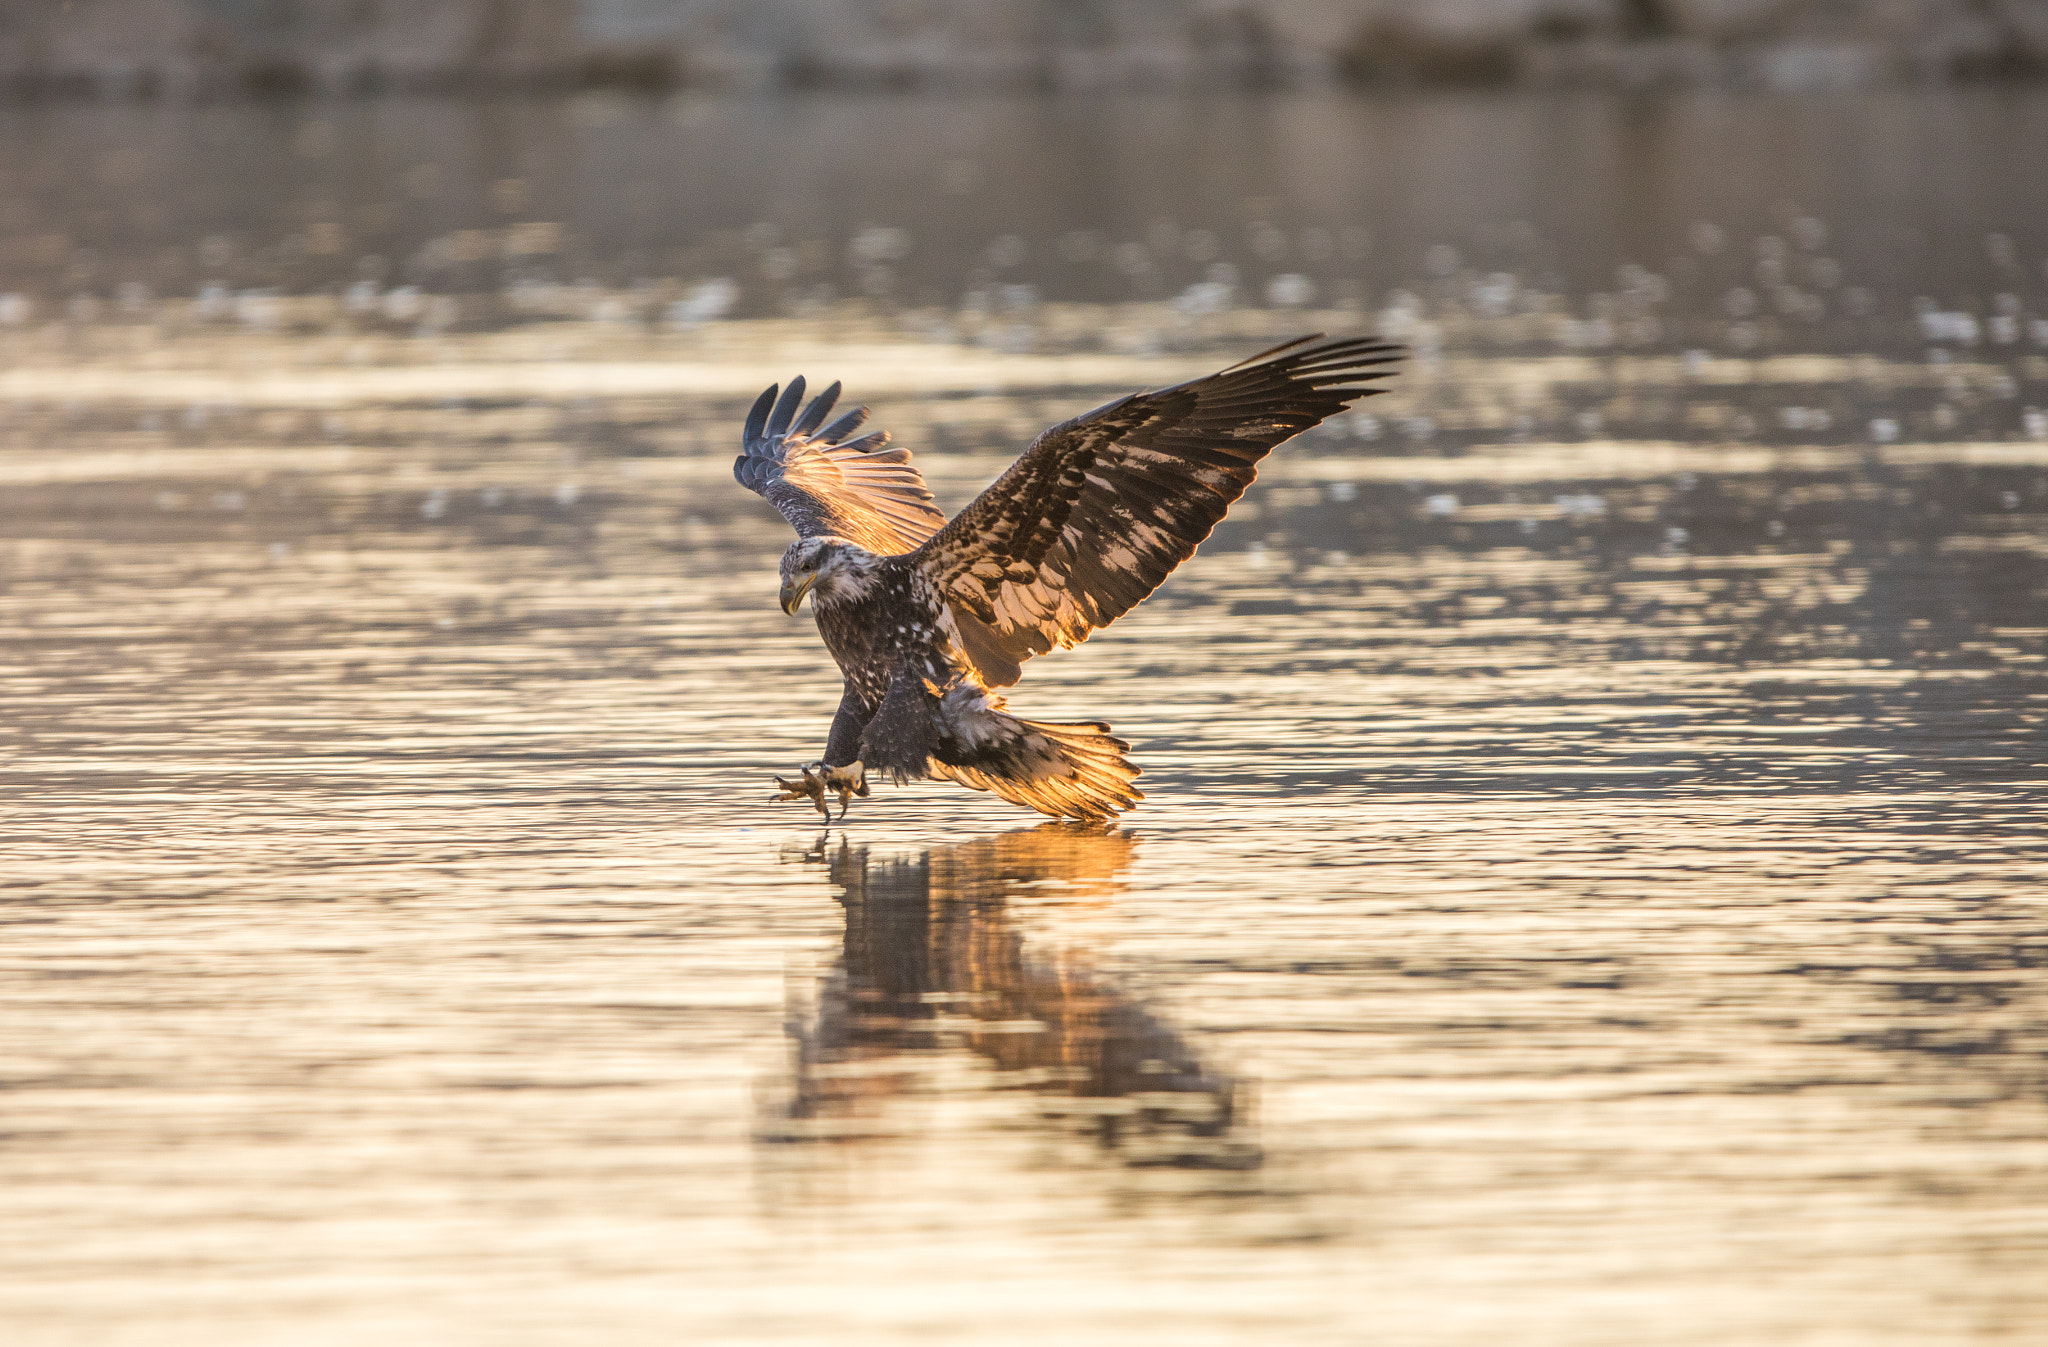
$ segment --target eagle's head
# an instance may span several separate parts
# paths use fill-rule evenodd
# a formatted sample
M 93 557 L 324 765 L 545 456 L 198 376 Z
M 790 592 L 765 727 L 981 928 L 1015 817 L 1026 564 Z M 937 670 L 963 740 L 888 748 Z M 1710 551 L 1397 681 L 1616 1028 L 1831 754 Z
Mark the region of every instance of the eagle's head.
M 786 551 L 781 562 L 781 606 L 786 613 L 794 615 L 807 593 L 813 596 L 813 606 L 858 599 L 872 586 L 878 555 L 844 538 L 826 535 L 801 539 Z

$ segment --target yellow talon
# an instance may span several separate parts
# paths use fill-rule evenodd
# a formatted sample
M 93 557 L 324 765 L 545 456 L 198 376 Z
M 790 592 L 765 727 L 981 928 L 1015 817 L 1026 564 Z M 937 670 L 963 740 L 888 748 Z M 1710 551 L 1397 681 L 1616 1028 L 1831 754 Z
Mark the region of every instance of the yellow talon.
M 803 767 L 801 779 L 793 782 L 777 776 L 774 780 L 781 793 L 774 798 L 776 803 L 808 798 L 828 822 L 833 817 L 825 796 L 828 790 L 837 794 L 840 805 L 839 817 L 843 819 L 854 796 L 867 797 L 870 793 L 865 779 L 863 763 L 857 762 L 835 769 L 820 762 Z
M 829 821 L 830 811 L 825 801 L 825 781 L 806 766 L 802 771 L 801 781 L 793 782 L 777 776 L 774 781 L 782 793 L 775 797 L 776 803 L 808 798 Z

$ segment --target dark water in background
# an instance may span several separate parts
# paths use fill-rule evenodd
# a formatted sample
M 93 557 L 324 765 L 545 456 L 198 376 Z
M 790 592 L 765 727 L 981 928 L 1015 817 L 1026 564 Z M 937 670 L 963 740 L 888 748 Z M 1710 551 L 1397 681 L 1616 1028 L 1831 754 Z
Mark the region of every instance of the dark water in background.
M 8 109 L 0 163 L 0 850 L 0 1317 L 11 1341 L 361 1342 L 795 1341 L 1898 1342 L 2025 1341 L 2048 1317 L 2048 906 L 2040 809 L 2048 796 L 2048 182 L 2048 98 L 2001 93 L 1766 99 L 795 100 Z M 845 379 L 957 508 L 1041 426 L 1131 387 L 1197 374 L 1302 330 L 1399 334 L 1418 354 L 1399 391 L 1285 449 L 1207 547 L 1154 601 L 1016 690 L 1028 714 L 1105 716 L 1136 743 L 1151 801 L 1109 834 L 1048 825 L 949 786 L 880 790 L 842 831 L 766 801 L 768 776 L 814 756 L 837 696 L 816 635 L 772 604 L 783 525 L 727 471 L 743 406 L 770 379 Z
M 1706 221 L 1727 233 L 1727 258 L 1704 269 L 1744 278 L 1760 235 L 1800 242 L 1794 220 L 1817 220 L 1845 284 L 1873 287 L 1882 312 L 1901 313 L 1920 295 L 1955 308 L 2015 289 L 2038 305 L 2048 187 L 2030 167 L 2048 135 L 2048 107 L 2030 91 L 1813 97 L 1511 95 L 1392 100 L 1332 98 L 939 99 L 911 97 L 460 102 L 389 100 L 190 109 L 62 106 L 6 109 L 0 171 L 11 188 L 0 208 L 0 284 L 60 302 L 85 293 L 112 302 L 124 282 L 185 296 L 207 283 L 301 291 L 367 279 L 457 293 L 492 291 L 523 275 L 614 286 L 725 275 L 741 282 L 740 313 L 776 313 L 823 287 L 910 304 L 949 304 L 988 281 L 1030 283 L 1047 298 L 1115 301 L 1165 298 L 1229 262 L 1254 289 L 1275 271 L 1307 274 L 1327 297 L 1354 287 L 1372 301 L 1430 274 L 1429 249 L 1448 244 L 1479 271 L 1515 271 L 1575 299 L 1615 289 L 1624 263 L 1664 272 Z M 1993 232 L 2011 236 L 2018 251 L 1994 263 L 1984 245 Z M 904 231 L 854 247 L 863 228 Z M 521 223 L 559 228 L 486 238 Z

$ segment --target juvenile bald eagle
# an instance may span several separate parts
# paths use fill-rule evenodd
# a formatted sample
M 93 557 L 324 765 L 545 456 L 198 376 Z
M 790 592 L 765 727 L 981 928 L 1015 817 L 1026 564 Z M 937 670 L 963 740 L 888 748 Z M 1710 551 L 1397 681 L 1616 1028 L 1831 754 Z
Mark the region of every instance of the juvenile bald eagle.
M 781 559 L 781 607 L 792 616 L 808 594 L 820 633 L 844 675 L 844 693 L 823 753 L 779 799 L 810 798 L 827 816 L 826 791 L 838 793 L 843 817 L 851 795 L 867 795 L 866 772 L 878 771 L 896 780 L 943 777 L 1053 816 L 1100 820 L 1129 809 L 1144 797 L 1132 784 L 1139 773 L 1105 723 L 1044 723 L 1014 717 L 994 690 L 1014 684 L 1031 656 L 1075 646 L 1149 596 L 1196 548 L 1253 481 L 1258 461 L 1287 440 L 1381 388 L 1360 385 L 1390 376 L 1400 349 L 1377 340 L 1305 337 L 1188 384 L 1124 397 L 1040 433 L 1018 461 L 949 523 L 939 511 L 906 449 L 888 447 L 883 432 L 849 439 L 869 415 L 860 407 L 825 425 L 841 389 L 836 382 L 801 410 L 805 380 L 765 390 L 747 417 L 734 475 L 777 507 L 801 535 Z

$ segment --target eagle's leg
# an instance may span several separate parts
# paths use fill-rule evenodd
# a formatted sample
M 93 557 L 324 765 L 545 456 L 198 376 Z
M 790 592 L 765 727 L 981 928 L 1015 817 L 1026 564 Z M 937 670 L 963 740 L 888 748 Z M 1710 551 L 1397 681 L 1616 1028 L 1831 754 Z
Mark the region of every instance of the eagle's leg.
M 839 818 L 843 820 L 855 795 L 865 798 L 869 795 L 863 764 L 858 760 L 862 733 L 868 718 L 863 704 L 849 685 L 835 716 L 822 759 L 801 768 L 801 778 L 792 782 L 776 776 L 775 781 L 782 793 L 775 799 L 785 801 L 808 798 L 829 823 L 833 819 L 827 800 L 828 793 L 837 794 L 840 806 Z
M 845 767 L 861 758 L 861 738 L 872 712 L 849 684 L 844 690 L 841 702 L 834 717 L 820 763 L 828 767 Z

